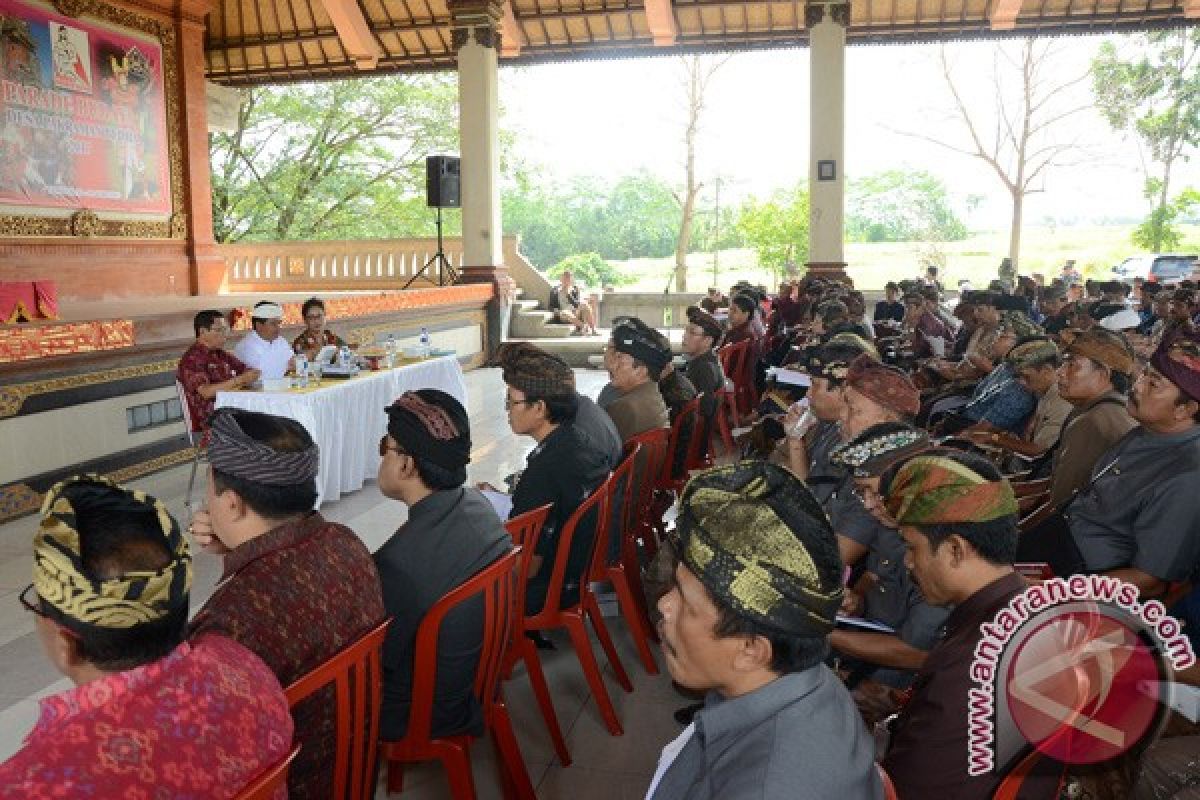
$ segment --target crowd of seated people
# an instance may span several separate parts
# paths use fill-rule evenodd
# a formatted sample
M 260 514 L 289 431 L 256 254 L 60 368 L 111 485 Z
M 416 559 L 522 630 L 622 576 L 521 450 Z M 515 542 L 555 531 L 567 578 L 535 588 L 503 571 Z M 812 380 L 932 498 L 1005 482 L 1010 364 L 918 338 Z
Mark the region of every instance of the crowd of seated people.
M 1072 277 L 1045 287 L 1032 279 L 965 292 L 948 308 L 936 273 L 890 286 L 870 314 L 864 296 L 843 283 L 813 278 L 787 283 L 776 297 L 749 285 L 734 286 L 727 305 L 688 308 L 681 367 L 664 335 L 635 317 L 615 323 L 603 359 L 610 380 L 594 401 L 577 391 L 574 372 L 561 358 L 529 344 L 506 345 L 497 356 L 510 430 L 534 441 L 522 470 L 507 478 L 512 517 L 550 505 L 526 581 L 526 613 L 545 607 L 556 558 L 568 560 L 559 605 L 579 601 L 598 530 L 585 530 L 561 553 L 558 539 L 572 514 L 612 473 L 628 440 L 666 427 L 694 397 L 708 415 L 728 412 L 715 399 L 728 385 L 719 348 L 749 342 L 756 373 L 767 375 L 761 404 L 749 414 L 757 445 L 693 476 L 670 502 L 675 513 L 643 583 L 670 675 L 684 697 L 704 698 L 676 716 L 683 730 L 663 749 L 647 798 L 883 798 L 885 773 L 901 798 L 991 798 L 1003 775 L 968 773 L 969 690 L 982 625 L 1030 585 L 1015 565 L 1043 561 L 1055 575 L 1102 574 L 1120 578 L 1182 618 L 1186 634 L 1196 640 L 1195 583 L 1200 568 L 1200 344 L 1195 287 L 1081 285 Z M 417 626 L 437 599 L 507 552 L 512 544 L 493 502 L 465 482 L 472 441 L 466 410 L 445 392 L 423 390 L 404 394 L 387 407 L 378 485 L 385 496 L 408 506 L 408 519 L 372 557 L 354 533 L 314 512 L 317 448 L 301 425 L 270 415 L 224 410 L 211 415 L 206 504 L 189 523 L 194 542 L 225 559 L 221 584 L 187 624 L 188 544 L 160 503 L 88 478 L 53 491 L 35 547 L 35 581 L 27 596 L 52 662 L 80 686 L 101 680 L 119 688 L 81 711 L 77 700 L 51 698 L 24 749 L 0 768 L 5 783 L 33 788 L 80 770 L 108 717 L 162 714 L 162 682 L 185 680 L 207 693 L 252 686 L 251 723 L 230 737 L 258 742 L 259 761 L 242 763 L 223 797 L 285 752 L 293 738 L 303 746 L 288 781 L 293 797 L 327 797 L 332 696 L 319 694 L 287 714 L 279 691 L 386 618 L 382 737 L 405 736 Z M 1074 796 L 1169 797 L 1196 781 L 1196 726 L 1176 714 L 1166 738 L 1108 764 L 1081 769 L 1042 757 L 1025 776 L 1021 798 L 1057 798 L 1065 779 Z M 479 607 L 466 607 L 438 640 L 434 735 L 481 732 L 481 703 L 470 693 L 483 623 Z M 225 328 L 208 318 L 197 320 L 198 358 L 220 350 Z M 102 644 L 143 627 L 146 647 L 114 661 Z M 201 781 L 221 753 L 180 751 L 193 767 L 172 780 Z M 216 697 L 203 725 L 222 726 L 234 698 Z M 220 370 L 195 386 L 244 373 L 237 359 L 221 358 Z M 272 308 L 255 322 L 270 342 Z M 174 768 L 143 752 L 150 770 Z M 235 681 L 214 681 L 224 669 L 241 670 Z M 1195 669 L 1172 677 L 1196 683 Z

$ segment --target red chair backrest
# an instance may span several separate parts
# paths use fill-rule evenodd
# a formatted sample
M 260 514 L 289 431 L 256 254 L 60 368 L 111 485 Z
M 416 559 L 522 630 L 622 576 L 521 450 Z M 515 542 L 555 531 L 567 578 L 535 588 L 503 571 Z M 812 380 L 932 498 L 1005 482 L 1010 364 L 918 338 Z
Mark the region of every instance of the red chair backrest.
M 531 562 L 544 524 L 552 508 L 552 504 L 546 504 L 505 521 L 505 528 L 509 533 L 515 546 L 521 547 L 521 554 L 515 569 L 519 578 L 519 590 L 516 597 L 514 619 L 522 619 L 524 615 L 524 584 L 529 579 Z M 523 635 L 520 630 L 514 630 L 513 636 Z
M 336 745 L 333 789 L 335 798 L 373 798 L 382 688 L 381 650 L 391 618 L 388 618 L 318 667 L 294 682 L 284 690 L 290 706 L 294 709 L 299 703 L 329 684 L 334 684 L 336 700 Z
M 750 344 L 749 339 L 741 342 L 722 345 L 716 352 L 724 374 L 728 378 L 736 383 L 741 375 L 743 361 L 746 359 Z
M 634 494 L 634 483 L 633 479 L 635 463 L 641 448 L 636 442 L 631 451 L 624 455 L 621 462 L 605 481 L 608 508 L 607 515 L 609 524 L 597 535 L 593 550 L 588 574 L 591 581 L 606 581 L 606 569 L 610 561 L 607 556 L 610 550 L 614 551 L 619 559 L 619 548 L 609 547 L 613 537 L 623 536 L 629 528 L 629 521 L 635 518 L 637 510 L 633 508 Z
M 549 580 L 544 607 L 540 614 L 556 614 L 560 609 L 563 587 L 569 579 L 582 585 L 589 572 L 594 543 L 587 549 L 588 557 L 568 575 L 571 550 L 576 536 L 591 534 L 597 536 L 608 527 L 609 504 L 608 499 L 610 484 L 607 478 L 584 499 L 563 525 L 559 533 L 552 572 Z
M 637 487 L 637 501 L 636 510 L 643 511 L 649 508 L 654 489 L 662 484 L 664 472 L 669 479 L 668 451 L 670 436 L 670 428 L 655 428 L 638 434 L 628 439 L 625 444 L 624 456 L 628 456 L 630 449 L 636 442 L 642 448 L 638 456 L 633 479 Z
M 670 429 L 667 460 L 660 482 L 666 489 L 674 479 L 686 475 L 687 470 L 698 467 L 703 461 L 705 434 L 709 433 L 699 406 L 703 395 L 697 395 L 680 410 Z
M 430 740 L 436 681 L 438 639 L 442 624 L 448 614 L 467 601 L 477 596 L 482 596 L 484 621 L 479 662 L 476 671 L 473 692 L 480 703 L 485 720 L 491 720 L 502 670 L 502 664 L 515 620 L 517 585 L 515 569 L 522 552 L 521 547 L 515 547 L 456 588 L 447 593 L 429 609 L 418 628 L 415 647 L 412 698 L 406 741 L 425 742 Z
M 280 761 L 263 772 L 237 794 L 233 800 L 274 800 L 278 792 L 286 787 L 286 783 L 290 766 L 300 750 L 300 745 L 295 745 L 290 752 Z

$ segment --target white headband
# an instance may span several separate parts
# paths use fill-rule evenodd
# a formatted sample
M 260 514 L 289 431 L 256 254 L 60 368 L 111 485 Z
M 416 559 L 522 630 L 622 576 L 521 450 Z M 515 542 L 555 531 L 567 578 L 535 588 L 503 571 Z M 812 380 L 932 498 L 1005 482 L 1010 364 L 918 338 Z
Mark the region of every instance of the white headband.
M 263 302 L 256 305 L 252 310 L 251 317 L 258 319 L 282 319 L 283 315 L 283 310 L 278 304 L 271 302 Z

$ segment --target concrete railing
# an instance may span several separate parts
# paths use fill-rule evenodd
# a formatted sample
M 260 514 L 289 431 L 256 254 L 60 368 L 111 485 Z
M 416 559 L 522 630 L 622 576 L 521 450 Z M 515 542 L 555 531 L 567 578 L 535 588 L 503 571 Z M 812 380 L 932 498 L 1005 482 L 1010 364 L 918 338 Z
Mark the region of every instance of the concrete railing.
M 614 318 L 622 316 L 635 316 L 654 327 L 682 327 L 686 322 L 685 309 L 691 305 L 698 305 L 705 293 L 688 293 L 672 292 L 668 294 L 640 292 L 628 292 L 617 290 L 606 290 L 603 294 L 600 306 L 599 325 L 603 327 L 610 327 Z
M 326 241 L 260 242 L 218 245 L 218 252 L 224 257 L 226 272 L 223 288 L 231 292 L 392 290 L 401 288 L 422 270 L 438 250 L 436 237 L 422 238 Z M 503 244 L 504 259 L 515 281 L 530 294 L 538 298 L 543 284 L 548 298 L 549 282 L 519 253 L 517 236 L 505 236 Z M 444 238 L 443 249 L 449 264 L 457 270 L 463 266 L 462 242 L 460 238 Z M 432 265 L 412 287 L 426 287 L 437 283 L 436 265 Z

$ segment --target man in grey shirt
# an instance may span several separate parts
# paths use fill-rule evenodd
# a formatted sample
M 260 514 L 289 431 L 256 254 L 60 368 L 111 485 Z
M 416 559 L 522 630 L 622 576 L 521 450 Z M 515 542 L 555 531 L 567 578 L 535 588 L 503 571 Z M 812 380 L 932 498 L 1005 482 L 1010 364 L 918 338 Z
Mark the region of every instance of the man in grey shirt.
M 1196 514 L 1196 498 L 1200 490 L 1200 345 L 1196 340 L 1179 337 L 1160 346 L 1144 373 L 1134 384 L 1128 403 L 1130 414 L 1139 424 L 1098 460 L 1089 484 L 1068 507 L 1065 515 L 1085 571 L 1105 573 L 1137 585 L 1145 599 L 1163 595 L 1171 582 L 1188 580 L 1200 573 L 1200 515 Z
M 873 760 L 874 746 L 844 686 L 822 662 L 828 653 L 828 639 L 841 598 L 841 564 L 834 535 L 813 495 L 790 471 L 773 464 L 749 461 L 711 470 L 691 479 L 681 498 L 679 523 L 682 550 L 672 589 L 659 601 L 663 647 L 668 669 L 679 685 L 709 693 L 705 704 L 679 738 L 666 747 L 647 795 L 651 800 L 742 800 L 874 800 L 884 795 Z

